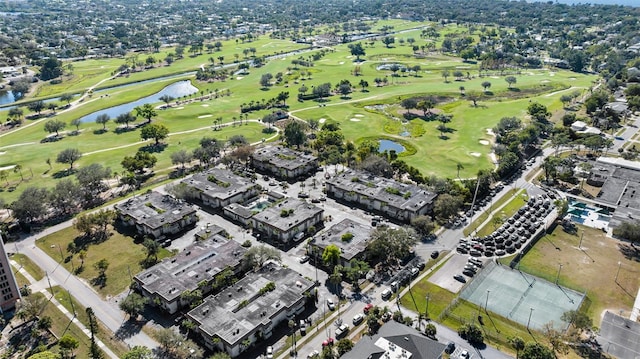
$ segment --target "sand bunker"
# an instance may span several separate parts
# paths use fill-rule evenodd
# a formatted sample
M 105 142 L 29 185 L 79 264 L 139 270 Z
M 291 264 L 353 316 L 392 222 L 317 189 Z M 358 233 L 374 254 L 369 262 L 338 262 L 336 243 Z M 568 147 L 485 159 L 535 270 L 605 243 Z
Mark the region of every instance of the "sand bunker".
M 355 114 L 354 117 L 361 118 L 365 116 L 361 114 Z
M 548 80 L 542 80 L 539 82 L 544 83 L 548 83 L 552 81 Z
M 16 166 L 14 165 L 9 165 L 11 166 L 0 167 L 0 171 L 9 170 L 13 169 Z
M 501 77 L 495 76 L 491 76 L 491 78 L 495 79 L 499 79 Z
M 209 107 L 209 105 L 207 104 L 204 104 L 200 106 L 204 107 Z
M 488 135 L 495 136 L 495 134 L 491 128 L 487 129 L 486 128 L 486 132 Z
M 338 63 L 341 65 L 345 63 L 346 62 L 342 61 Z
M 570 77 L 569 80 L 574 81 L 577 79 L 574 77 Z
M 489 145 L 490 143 L 489 141 L 485 140 L 479 140 L 479 143 L 482 145 Z
M 181 110 L 185 108 L 183 107 L 179 107 L 175 108 L 177 110 Z
M 241 76 L 239 76 L 235 79 L 240 80 L 244 78 Z
M 325 123 L 326 119 L 324 118 L 320 118 L 319 121 L 320 124 Z
M 549 76 L 555 76 L 555 73 L 549 73 Z
M 6 154 L 6 152 L 0 151 L 0 155 L 2 155 Z
M 471 152 L 470 155 L 476 157 L 480 157 L 481 155 L 481 153 L 473 152 Z
M 351 118 L 350 121 L 356 122 L 360 122 L 361 120 L 357 118 Z
M 198 116 L 199 120 L 201 118 L 206 118 L 214 116 L 210 114 L 208 115 L 204 115 Z

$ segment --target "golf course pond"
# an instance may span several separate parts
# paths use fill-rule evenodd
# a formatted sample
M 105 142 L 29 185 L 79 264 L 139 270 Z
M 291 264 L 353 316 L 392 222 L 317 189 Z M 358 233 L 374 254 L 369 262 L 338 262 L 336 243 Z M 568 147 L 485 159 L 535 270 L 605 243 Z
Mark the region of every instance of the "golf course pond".
M 400 153 L 405 151 L 405 147 L 400 144 L 396 142 L 390 140 L 382 139 L 384 140 L 379 140 L 379 146 L 378 151 L 381 153 L 386 151 L 390 152 L 391 151 L 395 151 L 396 153 Z
M 120 105 L 97 111 L 80 118 L 81 123 L 94 122 L 97 116 L 104 114 L 108 115 L 111 118 L 115 118 L 119 115 L 124 113 L 131 112 L 135 107 L 143 105 L 147 103 L 153 103 L 161 101 L 160 98 L 167 95 L 177 99 L 184 96 L 193 94 L 198 92 L 198 90 L 189 80 L 175 82 L 156 93 L 138 100 Z

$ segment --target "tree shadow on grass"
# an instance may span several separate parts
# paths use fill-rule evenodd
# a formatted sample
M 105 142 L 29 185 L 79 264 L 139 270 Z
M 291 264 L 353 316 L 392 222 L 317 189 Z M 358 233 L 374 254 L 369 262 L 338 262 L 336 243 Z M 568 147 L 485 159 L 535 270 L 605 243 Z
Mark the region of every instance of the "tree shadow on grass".
M 139 148 L 139 151 L 150 153 L 160 153 L 164 151 L 166 149 L 168 145 L 164 143 L 157 144 L 157 146 L 154 142 L 154 144 L 150 144 Z
M 53 136 L 48 136 L 44 138 L 39 142 L 42 143 L 48 143 L 55 142 L 59 141 L 63 139 L 63 136 L 59 135 L 55 135 Z
M 114 132 L 117 134 L 121 134 L 130 132 L 135 130 L 137 128 L 133 127 L 119 127 L 114 130 Z
M 640 262 L 640 250 L 634 245 L 632 244 L 622 243 L 618 245 L 618 247 L 620 251 L 625 258 L 629 260 L 633 260 L 637 262 Z
M 54 173 L 52 175 L 53 178 L 58 179 L 64 178 L 69 176 L 76 172 L 75 171 L 75 170 L 64 169 L 66 170 L 61 170 Z
M 108 130 L 104 129 L 97 129 L 99 130 L 94 130 L 93 133 L 95 135 L 100 135 L 108 132 Z
M 106 275 L 98 275 L 98 276 L 91 279 L 90 281 L 93 286 L 96 286 L 100 288 L 101 289 L 105 288 L 107 283 L 107 279 Z

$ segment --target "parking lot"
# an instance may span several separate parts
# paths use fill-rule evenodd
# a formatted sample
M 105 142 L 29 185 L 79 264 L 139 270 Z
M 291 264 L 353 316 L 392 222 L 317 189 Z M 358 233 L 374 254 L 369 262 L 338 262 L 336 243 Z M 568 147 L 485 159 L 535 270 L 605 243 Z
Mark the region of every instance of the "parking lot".
M 448 290 L 457 294 L 464 285 L 465 284 L 453 278 L 453 275 L 457 274 L 461 274 L 464 267 L 468 259 L 468 255 L 454 254 L 444 265 L 429 278 L 429 282 Z

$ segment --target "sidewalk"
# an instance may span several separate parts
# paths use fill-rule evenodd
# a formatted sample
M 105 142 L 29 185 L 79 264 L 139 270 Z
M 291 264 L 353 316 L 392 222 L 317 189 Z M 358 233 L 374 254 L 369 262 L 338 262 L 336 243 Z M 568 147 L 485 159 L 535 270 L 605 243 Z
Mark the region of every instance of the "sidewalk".
M 26 278 L 31 283 L 30 287 L 35 287 L 31 289 L 37 289 L 36 292 L 42 293 L 45 297 L 49 297 L 49 302 L 57 307 L 64 315 L 87 335 L 88 338 L 92 337 L 89 329 L 84 326 L 81 322 L 56 300 L 54 296 L 47 290 L 47 287 L 38 289 L 38 287 L 42 287 L 43 283 L 41 283 L 47 279 L 44 278 L 37 282 L 29 273 L 16 262 L 14 260 L 10 260 L 11 265 L 18 269 L 18 272 Z M 96 343 L 103 352 L 109 357 L 113 359 L 118 359 L 118 356 L 114 353 L 99 339 L 95 338 Z

